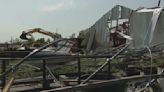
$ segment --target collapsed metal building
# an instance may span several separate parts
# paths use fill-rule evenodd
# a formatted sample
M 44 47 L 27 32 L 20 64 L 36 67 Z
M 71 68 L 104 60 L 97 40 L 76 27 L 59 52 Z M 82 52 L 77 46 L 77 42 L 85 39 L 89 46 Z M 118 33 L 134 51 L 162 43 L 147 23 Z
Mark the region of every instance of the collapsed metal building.
M 133 92 L 142 92 L 148 88 L 152 87 L 151 91 L 156 92 L 163 92 L 163 85 L 161 85 L 162 81 L 159 83 L 157 83 L 157 79 L 163 77 L 163 69 L 158 72 L 153 72 L 152 63 L 148 67 L 149 73 L 144 72 L 145 67 L 138 67 L 137 64 L 144 60 L 145 57 L 151 58 L 151 60 L 147 60 L 152 62 L 152 57 L 154 52 L 158 55 L 163 53 L 163 39 L 164 35 L 163 28 L 163 8 L 159 7 L 151 8 L 143 8 L 135 10 L 130 9 L 126 7 L 120 5 L 116 5 L 109 11 L 104 15 L 92 26 L 86 30 L 82 30 L 79 34 L 79 38 L 82 39 L 81 46 L 83 50 L 90 53 L 82 55 L 78 53 L 75 55 L 58 55 L 51 57 L 42 57 L 36 58 L 43 61 L 43 88 L 37 89 L 37 90 L 45 92 L 59 92 L 63 91 L 70 92 L 74 91 L 80 92 L 78 91 L 91 92 L 97 92 L 101 91 L 108 92 L 108 88 L 112 88 L 114 84 L 115 85 L 125 87 L 118 91 Z M 52 76 L 55 83 L 61 84 L 60 86 L 50 87 L 50 84 L 47 79 L 46 70 L 49 71 L 46 67 L 46 62 L 53 59 L 54 61 L 59 58 L 62 58 L 66 59 L 71 58 L 77 59 L 77 74 L 72 78 L 76 78 L 74 80 L 70 80 L 62 81 L 58 80 Z M 2 83 L 4 87 L 6 79 L 6 75 L 10 72 L 12 73 L 12 77 L 7 86 L 5 86 L 3 92 L 7 92 L 10 87 L 14 81 L 14 77 L 17 71 L 18 67 L 26 60 L 30 58 L 33 59 L 37 59 L 31 57 L 52 44 L 60 42 L 64 40 L 70 40 L 68 39 L 59 39 L 61 40 L 54 41 L 40 48 L 33 51 L 23 58 L 20 59 L 18 63 L 17 63 L 7 70 L 6 71 L 4 66 L 2 67 L 3 72 L 0 76 L 2 79 Z M 81 58 L 90 58 L 95 59 L 94 62 L 95 62 L 97 58 L 101 58 L 105 60 L 96 70 L 88 74 L 81 72 Z M 113 77 L 111 73 L 111 62 L 115 59 L 122 59 L 121 65 L 124 67 L 122 71 L 126 71 L 130 69 L 130 73 L 120 77 Z M 102 70 L 105 66 L 109 66 L 107 72 L 103 73 L 100 77 L 101 78 L 107 77 L 106 80 L 100 79 L 102 80 L 96 80 L 96 78 L 92 81 L 92 77 L 99 75 L 95 75 Z M 5 60 L 11 60 L 11 58 L 7 59 L 2 57 L 3 65 L 5 65 Z M 157 87 L 160 87 L 162 90 L 157 91 Z M 133 65 L 136 67 L 131 68 L 132 67 L 128 65 Z M 64 81 L 66 84 L 62 85 Z M 52 72 L 49 73 L 53 76 Z M 145 73 L 141 75 L 141 72 Z M 71 86 L 71 81 L 73 83 Z M 114 89 L 118 89 L 117 87 Z M 155 85 L 158 84 L 158 86 Z M 105 87 L 105 89 L 102 88 Z M 138 74 L 133 74 L 136 73 Z M 20 82 L 23 83 L 25 82 Z
M 118 5 L 117 5 L 115 6 L 109 11 L 102 16 L 94 25 L 89 28 L 85 30 L 82 30 L 79 35 L 80 37 L 84 39 L 82 43 L 81 44 L 81 45 L 86 47 L 86 51 L 87 50 L 102 51 L 109 48 L 110 40 L 110 33 L 112 32 L 110 32 L 113 27 L 118 26 L 118 24 L 120 20 L 126 21 L 130 20 L 129 19 L 132 11 L 133 10 L 126 7 Z M 84 33 L 83 35 L 81 34 Z
M 145 48 L 146 46 L 150 47 L 164 42 L 163 40 L 164 36 L 163 37 L 164 32 L 163 29 L 164 21 L 163 23 L 164 18 L 163 13 L 164 15 L 163 8 L 159 7 L 156 8 L 149 8 L 151 9 L 144 8 L 136 11 L 132 13 L 130 20 L 130 21 L 129 25 L 130 24 L 129 28 L 130 32 L 130 36 L 133 38 L 131 47 L 134 48 L 138 49 Z
M 163 37 L 164 32 L 163 31 L 162 32 L 164 23 L 163 22 L 163 8 L 159 7 L 151 8 L 143 8 L 135 10 L 130 9 L 126 7 L 118 5 L 116 5 L 108 12 L 101 17 L 94 25 L 89 28 L 85 30 L 83 30 L 79 33 L 83 33 L 86 34 L 82 36 L 84 39 L 82 43 L 82 46 L 86 46 L 86 49 L 89 50 L 93 50 L 97 51 L 99 50 L 108 49 L 111 43 L 110 39 L 113 27 L 119 26 L 119 23 L 128 22 L 128 34 L 132 39 L 130 48 L 133 49 L 139 49 L 144 48 L 147 46 L 151 46 L 159 44 L 163 42 Z M 125 41 L 128 42 L 130 41 Z

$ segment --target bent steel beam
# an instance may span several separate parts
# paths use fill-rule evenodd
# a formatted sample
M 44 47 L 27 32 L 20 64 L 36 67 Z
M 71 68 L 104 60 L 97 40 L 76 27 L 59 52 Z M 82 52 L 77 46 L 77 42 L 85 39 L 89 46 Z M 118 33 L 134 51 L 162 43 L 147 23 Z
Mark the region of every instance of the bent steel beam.
M 67 39 L 59 39 L 61 40 L 54 41 L 48 44 L 43 46 L 38 49 L 36 49 L 31 52 L 26 56 L 19 61 L 9 69 L 5 72 L 0 75 L 0 79 L 1 78 L 4 76 L 5 76 L 11 72 L 13 73 L 11 79 L 10 80 L 6 85 L 3 91 L 1 92 L 9 92 L 10 89 L 12 84 L 13 84 L 14 79 L 15 75 L 15 74 L 17 71 L 19 67 L 23 62 L 24 64 L 25 59 L 26 60 L 33 55 L 34 55 L 39 52 L 51 45 L 52 45 L 64 40 L 69 40 Z
M 91 78 L 98 72 L 105 67 L 108 63 L 109 62 L 111 61 L 116 57 L 122 52 L 130 45 L 128 44 L 124 47 L 110 58 L 109 59 L 108 61 L 107 61 L 100 67 L 87 78 L 80 84 L 84 84 L 89 81 L 90 77 Z

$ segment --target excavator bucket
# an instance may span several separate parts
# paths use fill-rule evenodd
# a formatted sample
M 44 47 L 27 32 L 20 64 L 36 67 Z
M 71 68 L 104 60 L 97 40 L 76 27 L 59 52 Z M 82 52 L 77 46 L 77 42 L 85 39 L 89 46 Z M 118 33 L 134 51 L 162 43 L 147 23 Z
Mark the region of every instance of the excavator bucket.
M 28 34 L 23 32 L 20 36 L 20 38 L 24 40 L 28 40 L 27 35 Z

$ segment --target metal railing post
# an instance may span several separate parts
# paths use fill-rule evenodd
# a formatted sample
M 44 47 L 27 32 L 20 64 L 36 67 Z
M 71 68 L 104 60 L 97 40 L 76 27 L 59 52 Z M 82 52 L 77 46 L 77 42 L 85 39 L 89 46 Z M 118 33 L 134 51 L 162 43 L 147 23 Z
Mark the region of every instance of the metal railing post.
M 110 78 L 111 74 L 111 62 L 108 62 L 108 80 Z
M 43 80 L 42 85 L 43 89 L 45 89 L 49 88 L 49 82 L 48 84 L 47 79 L 46 66 L 46 61 L 44 59 L 42 62 L 42 69 L 43 73 L 42 77 L 43 75 Z
M 80 57 L 76 58 L 78 59 L 78 64 L 77 62 L 78 66 L 78 84 L 82 83 L 81 82 L 81 66 Z M 78 56 L 79 56 L 79 55 L 78 54 Z
M 126 45 L 126 46 L 121 49 L 115 54 L 107 61 L 104 63 L 96 70 L 88 77 L 80 84 L 85 84 L 87 82 L 95 75 L 96 75 L 96 73 L 103 69 L 108 63 L 109 62 L 113 60 L 115 58 L 129 46 L 129 44 Z
M 2 72 L 3 74 L 6 70 L 6 64 L 5 60 L 2 60 L 1 63 Z M 5 87 L 6 83 L 6 78 L 5 74 L 2 78 L 2 89 Z

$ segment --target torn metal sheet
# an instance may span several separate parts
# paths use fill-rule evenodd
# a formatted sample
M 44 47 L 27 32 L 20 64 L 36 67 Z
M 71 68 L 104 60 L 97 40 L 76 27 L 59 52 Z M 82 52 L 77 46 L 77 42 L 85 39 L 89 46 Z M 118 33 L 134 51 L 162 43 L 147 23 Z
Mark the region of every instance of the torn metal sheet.
M 153 38 L 153 36 L 157 22 L 159 18 L 159 16 L 163 8 L 158 8 L 154 10 L 153 13 L 151 21 L 147 30 L 147 33 L 144 39 L 144 44 L 145 46 L 149 46 Z
M 130 27 L 129 25 L 130 32 L 130 36 L 133 38 L 132 43 L 130 47 L 131 48 L 135 49 L 139 49 L 144 48 L 148 46 L 150 47 L 154 45 L 158 44 L 162 42 L 164 42 L 163 40 L 164 38 L 163 33 L 164 35 L 164 31 L 162 31 L 164 28 L 164 24 L 163 19 L 164 21 L 164 17 L 163 14 L 164 16 L 163 8 L 154 8 L 152 9 L 143 9 L 142 11 L 142 9 L 138 11 L 132 13 L 132 15 L 130 19 Z
M 100 51 L 102 51 L 108 48 L 109 46 L 110 31 L 112 30 L 109 30 L 108 22 L 112 20 L 124 19 L 128 19 L 132 11 L 132 10 L 123 6 L 117 5 L 109 11 L 100 18 L 94 25 L 89 28 L 85 30 L 83 30 L 83 32 L 85 31 L 85 37 L 83 37 L 84 41 L 83 39 L 82 46 L 86 46 L 86 50 L 88 51 L 92 51 L 91 50 L 95 52 Z

